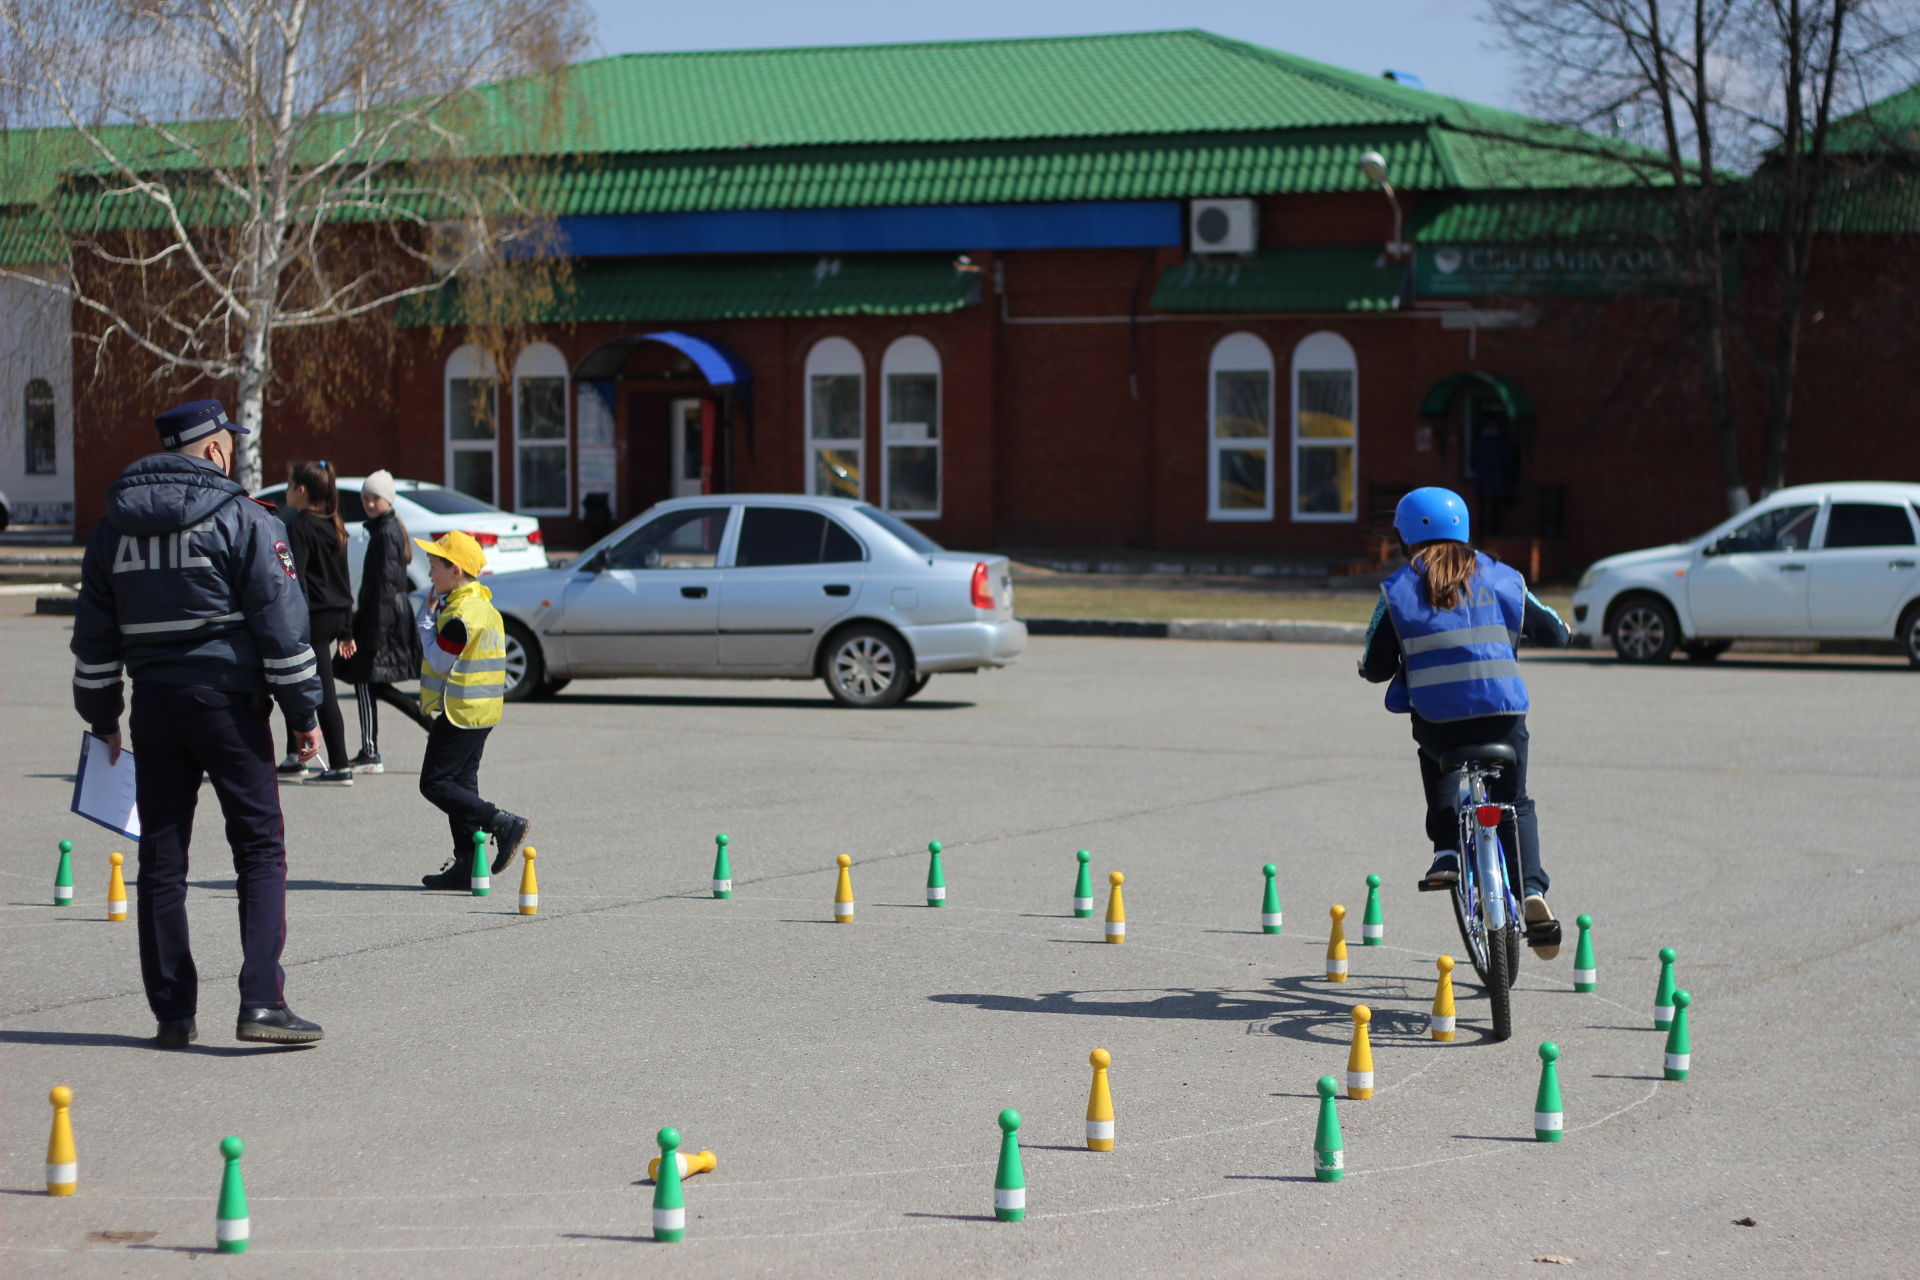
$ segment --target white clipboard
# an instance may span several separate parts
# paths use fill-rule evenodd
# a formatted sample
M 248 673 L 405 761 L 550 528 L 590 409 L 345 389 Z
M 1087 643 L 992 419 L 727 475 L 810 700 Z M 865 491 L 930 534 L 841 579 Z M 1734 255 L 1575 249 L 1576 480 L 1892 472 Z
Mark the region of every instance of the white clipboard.
M 134 841 L 141 839 L 141 825 L 137 806 L 134 755 L 123 747 L 117 762 L 109 762 L 109 748 L 104 739 L 83 731 L 79 763 L 76 773 L 71 812 Z

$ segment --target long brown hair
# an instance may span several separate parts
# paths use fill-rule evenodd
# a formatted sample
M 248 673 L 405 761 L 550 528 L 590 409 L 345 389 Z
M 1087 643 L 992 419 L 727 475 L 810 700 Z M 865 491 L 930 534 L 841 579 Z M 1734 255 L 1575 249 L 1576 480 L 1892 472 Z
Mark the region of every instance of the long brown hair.
M 330 520 L 334 528 L 336 540 L 336 550 L 344 550 L 348 537 L 338 510 L 337 489 L 331 468 L 324 461 L 304 461 L 293 464 L 290 470 L 289 487 L 297 486 L 303 489 L 312 509 L 317 514 Z
M 1467 542 L 1449 541 L 1428 541 L 1413 549 L 1412 562 L 1422 574 L 1429 603 L 1438 610 L 1448 611 L 1458 606 L 1467 586 L 1477 569 L 1477 555 Z

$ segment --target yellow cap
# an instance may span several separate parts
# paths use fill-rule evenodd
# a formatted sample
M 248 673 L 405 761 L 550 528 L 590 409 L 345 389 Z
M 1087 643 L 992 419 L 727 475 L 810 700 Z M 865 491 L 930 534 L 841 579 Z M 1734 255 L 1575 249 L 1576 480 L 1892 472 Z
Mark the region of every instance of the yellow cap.
M 486 569 L 486 558 L 477 541 L 465 531 L 451 530 L 432 541 L 414 537 L 413 542 L 429 554 L 446 560 L 477 579 Z

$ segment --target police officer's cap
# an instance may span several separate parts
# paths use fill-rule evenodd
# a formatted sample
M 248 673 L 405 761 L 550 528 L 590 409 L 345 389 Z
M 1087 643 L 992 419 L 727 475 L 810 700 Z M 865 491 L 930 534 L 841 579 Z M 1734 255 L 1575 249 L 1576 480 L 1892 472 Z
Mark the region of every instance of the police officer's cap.
M 226 430 L 239 435 L 251 434 L 249 430 L 228 417 L 220 401 L 216 399 L 204 399 L 181 404 L 157 416 L 154 421 L 164 448 L 177 449 L 201 440 L 219 430 Z

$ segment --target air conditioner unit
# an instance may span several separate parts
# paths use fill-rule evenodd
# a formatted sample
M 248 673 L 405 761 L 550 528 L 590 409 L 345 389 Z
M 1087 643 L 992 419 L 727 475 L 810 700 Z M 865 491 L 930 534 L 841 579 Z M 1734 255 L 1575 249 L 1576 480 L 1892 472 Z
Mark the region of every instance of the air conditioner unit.
M 1256 206 L 1252 199 L 1197 199 L 1189 202 L 1189 240 L 1191 251 L 1198 253 L 1251 253 L 1258 247 L 1258 236 Z

